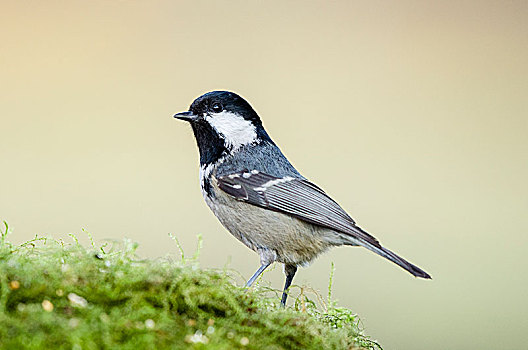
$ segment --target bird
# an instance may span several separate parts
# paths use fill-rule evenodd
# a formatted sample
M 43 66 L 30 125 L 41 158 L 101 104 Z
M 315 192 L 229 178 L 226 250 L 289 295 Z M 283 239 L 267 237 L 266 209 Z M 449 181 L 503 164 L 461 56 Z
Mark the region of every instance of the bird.
M 201 191 L 206 203 L 223 226 L 242 243 L 260 255 L 260 266 L 245 284 L 248 289 L 271 264 L 276 262 L 284 264 L 285 281 L 280 306 L 285 307 L 290 286 L 299 266 L 306 266 L 322 253 L 335 246 L 361 246 L 393 262 L 416 277 L 430 279 L 429 274 L 381 245 L 377 239 L 357 225 L 341 206 L 320 188 L 306 178 L 291 164 L 265 130 L 258 114 L 246 100 L 234 92 L 226 91 L 211 91 L 195 99 L 187 111 L 177 113 L 173 117 L 190 123 L 198 147 L 200 167 L 199 176 Z

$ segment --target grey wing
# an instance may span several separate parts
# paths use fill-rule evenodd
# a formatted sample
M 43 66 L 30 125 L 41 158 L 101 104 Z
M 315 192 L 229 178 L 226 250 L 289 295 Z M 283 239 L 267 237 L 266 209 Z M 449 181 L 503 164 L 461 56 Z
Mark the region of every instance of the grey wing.
M 236 199 L 267 209 L 288 214 L 307 222 L 332 229 L 369 243 L 377 247 L 381 247 L 378 241 L 372 236 L 357 226 L 352 218 L 333 200 L 321 189 L 307 180 L 290 177 L 279 178 L 254 170 L 235 173 L 217 178 L 219 188 Z

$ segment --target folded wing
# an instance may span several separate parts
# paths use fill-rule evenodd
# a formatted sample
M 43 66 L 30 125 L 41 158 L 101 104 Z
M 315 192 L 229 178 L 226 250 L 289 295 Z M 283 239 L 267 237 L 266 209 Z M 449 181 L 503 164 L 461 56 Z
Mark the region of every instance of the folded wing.
M 307 180 L 290 177 L 279 178 L 254 170 L 235 173 L 217 178 L 220 189 L 237 199 L 263 208 L 291 215 L 301 220 L 341 232 L 361 242 L 368 243 L 375 247 L 381 247 L 378 241 L 372 236 L 357 226 L 352 218 L 333 200 L 321 189 Z

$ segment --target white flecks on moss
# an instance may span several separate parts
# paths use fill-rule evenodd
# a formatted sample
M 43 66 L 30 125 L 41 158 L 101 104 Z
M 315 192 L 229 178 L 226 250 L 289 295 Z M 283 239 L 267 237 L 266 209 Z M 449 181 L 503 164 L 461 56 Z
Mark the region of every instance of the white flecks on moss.
M 68 296 L 68 298 L 72 306 L 81 308 L 85 308 L 88 304 L 87 300 L 84 298 L 74 293 L 69 293 Z

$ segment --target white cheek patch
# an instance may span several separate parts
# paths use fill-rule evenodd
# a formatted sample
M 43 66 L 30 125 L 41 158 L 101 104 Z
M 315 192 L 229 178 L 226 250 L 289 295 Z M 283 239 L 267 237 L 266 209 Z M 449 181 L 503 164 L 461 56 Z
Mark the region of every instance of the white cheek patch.
M 214 113 L 210 115 L 206 115 L 205 119 L 218 133 L 222 135 L 225 140 L 226 146 L 235 149 L 247 144 L 255 142 L 257 138 L 256 129 L 253 123 L 236 114 L 224 111 L 220 113 Z

